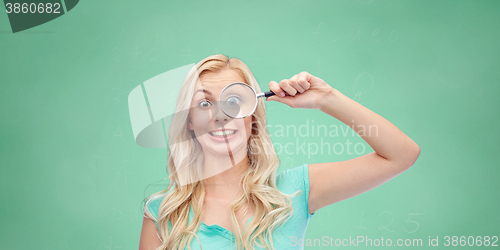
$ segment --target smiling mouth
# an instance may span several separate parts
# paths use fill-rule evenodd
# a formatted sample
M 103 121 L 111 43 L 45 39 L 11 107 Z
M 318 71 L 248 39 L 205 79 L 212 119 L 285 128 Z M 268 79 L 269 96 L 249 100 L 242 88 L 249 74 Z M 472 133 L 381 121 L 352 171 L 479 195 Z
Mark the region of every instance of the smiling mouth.
M 217 131 L 213 131 L 209 132 L 210 135 L 214 137 L 218 137 L 222 138 L 223 137 L 227 137 L 233 135 L 238 131 L 236 130 L 215 130 Z

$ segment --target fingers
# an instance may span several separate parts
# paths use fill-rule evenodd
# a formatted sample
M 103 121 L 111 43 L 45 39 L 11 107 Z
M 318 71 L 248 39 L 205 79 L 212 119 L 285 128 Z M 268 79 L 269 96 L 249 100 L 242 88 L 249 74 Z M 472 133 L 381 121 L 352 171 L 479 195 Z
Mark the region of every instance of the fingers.
M 302 93 L 309 89 L 311 85 L 309 80 L 311 76 L 308 72 L 302 72 L 289 79 L 284 79 L 278 83 L 274 81 L 269 82 L 269 86 L 270 90 L 280 97 L 284 97 L 286 92 L 290 96 L 294 96 L 298 93 Z
M 266 98 L 267 101 L 277 101 L 292 107 L 293 103 L 293 101 L 289 99 L 293 98 L 292 99 L 294 98 L 290 96 L 286 96 L 285 92 L 286 91 L 281 88 L 281 83 L 282 82 L 278 83 L 274 81 L 271 81 L 269 84 L 269 89 L 277 95 L 271 96 Z M 286 92 L 287 93 L 290 95 L 290 93 Z
M 290 85 L 290 80 L 286 79 L 280 81 L 279 86 L 281 89 L 285 91 L 285 93 L 286 93 L 291 96 L 295 96 L 296 95 L 298 91 Z
M 299 93 L 303 93 L 305 90 L 298 82 L 298 75 L 294 75 L 289 81 L 289 85 L 299 92 Z
M 285 92 L 281 89 L 278 83 L 274 81 L 271 81 L 269 84 L 269 88 L 272 92 L 281 97 L 283 97 L 285 96 Z
M 297 81 L 300 86 L 305 90 L 308 90 L 310 88 L 310 84 L 308 80 L 310 74 L 307 72 L 302 72 L 297 75 Z

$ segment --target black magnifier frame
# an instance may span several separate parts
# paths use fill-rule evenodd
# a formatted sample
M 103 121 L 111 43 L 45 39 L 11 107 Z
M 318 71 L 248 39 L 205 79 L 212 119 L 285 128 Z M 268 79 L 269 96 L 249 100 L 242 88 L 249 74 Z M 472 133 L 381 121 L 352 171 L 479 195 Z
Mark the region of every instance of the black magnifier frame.
M 271 91 L 267 91 L 262 93 L 256 93 L 255 89 L 253 88 L 249 85 L 245 83 L 237 82 L 228 85 L 222 90 L 219 97 L 219 101 L 222 102 L 222 98 L 224 94 L 225 91 L 229 88 L 236 85 L 240 86 L 244 86 L 250 89 L 253 93 L 255 97 L 255 104 L 252 110 L 252 111 L 245 115 L 241 116 L 236 116 L 229 114 L 230 112 L 225 111 L 222 104 L 221 110 L 229 117 L 237 119 L 239 118 L 243 118 L 247 117 L 251 115 L 255 112 L 258 102 L 257 103 L 258 98 L 265 97 L 267 97 L 275 95 L 275 93 Z

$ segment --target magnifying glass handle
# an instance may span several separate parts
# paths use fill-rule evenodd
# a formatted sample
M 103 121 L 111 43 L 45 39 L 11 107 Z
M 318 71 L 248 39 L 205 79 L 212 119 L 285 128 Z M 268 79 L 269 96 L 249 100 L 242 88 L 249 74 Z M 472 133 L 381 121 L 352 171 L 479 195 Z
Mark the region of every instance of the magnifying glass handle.
M 266 91 L 265 93 L 264 91 L 264 96 L 267 97 L 275 95 L 275 93 L 271 91 Z
M 257 94 L 257 98 L 266 97 L 272 96 L 276 94 L 275 93 L 271 91 L 265 91 L 267 92 Z

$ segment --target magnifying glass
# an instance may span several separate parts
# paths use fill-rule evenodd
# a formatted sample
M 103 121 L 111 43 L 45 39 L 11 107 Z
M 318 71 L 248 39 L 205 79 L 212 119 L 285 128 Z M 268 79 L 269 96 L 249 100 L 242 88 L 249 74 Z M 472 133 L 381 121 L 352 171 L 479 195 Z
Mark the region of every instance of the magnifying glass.
M 258 93 L 250 86 L 248 84 L 236 82 L 237 83 L 232 83 L 225 87 L 221 93 L 219 98 L 221 109 L 227 116 L 234 118 L 244 118 L 249 116 L 253 114 L 257 106 L 257 102 L 258 98 L 272 96 L 276 94 L 271 91 L 269 91 L 262 93 Z

